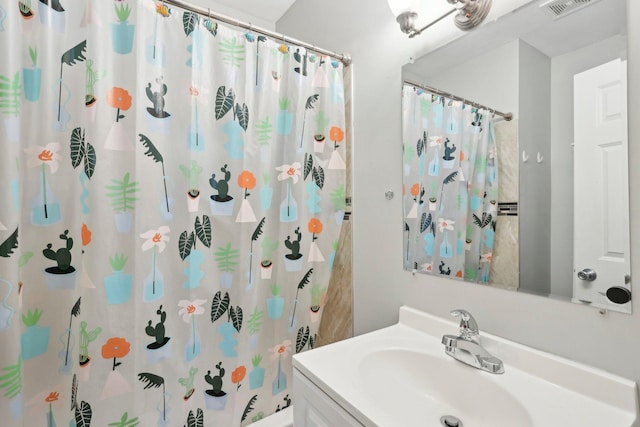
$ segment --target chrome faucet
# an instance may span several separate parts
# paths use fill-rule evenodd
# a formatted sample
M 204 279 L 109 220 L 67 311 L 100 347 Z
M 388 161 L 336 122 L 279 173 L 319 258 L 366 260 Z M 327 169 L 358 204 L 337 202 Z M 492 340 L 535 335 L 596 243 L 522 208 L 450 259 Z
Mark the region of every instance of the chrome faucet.
M 446 354 L 461 362 L 474 367 L 491 373 L 498 374 L 504 373 L 503 361 L 493 356 L 485 349 L 481 345 L 478 339 L 479 335 L 479 331 L 477 323 L 471 314 L 465 310 L 461 309 L 456 309 L 449 312 L 453 316 L 461 318 L 459 336 L 449 335 L 442 336 L 442 343 L 445 347 Z

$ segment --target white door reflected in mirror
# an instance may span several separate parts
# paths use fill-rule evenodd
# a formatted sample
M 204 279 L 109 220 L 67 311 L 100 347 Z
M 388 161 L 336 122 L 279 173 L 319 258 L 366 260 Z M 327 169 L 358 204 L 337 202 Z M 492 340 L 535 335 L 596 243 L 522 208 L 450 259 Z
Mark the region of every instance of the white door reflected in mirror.
M 613 302 L 619 311 L 631 312 L 631 302 L 620 303 L 607 297 L 609 289 L 621 287 L 630 290 L 627 278 L 630 270 L 629 249 L 629 227 L 627 133 L 626 62 L 617 59 L 574 76 L 574 228 L 574 264 L 573 301 L 588 304 L 600 308 L 610 308 Z M 580 274 L 586 270 L 591 270 L 594 274 Z

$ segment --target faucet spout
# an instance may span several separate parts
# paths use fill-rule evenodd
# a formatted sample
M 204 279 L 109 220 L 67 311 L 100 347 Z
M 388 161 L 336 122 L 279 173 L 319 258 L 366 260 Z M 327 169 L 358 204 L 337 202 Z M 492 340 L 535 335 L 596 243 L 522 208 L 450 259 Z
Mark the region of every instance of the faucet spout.
M 458 337 L 453 335 L 444 335 L 442 338 L 442 343 L 446 348 L 451 349 L 456 348 L 457 344 Z
M 499 359 L 495 357 L 492 356 L 488 357 L 481 357 L 480 362 L 483 370 L 493 373 L 504 373 L 504 369 L 503 362 Z

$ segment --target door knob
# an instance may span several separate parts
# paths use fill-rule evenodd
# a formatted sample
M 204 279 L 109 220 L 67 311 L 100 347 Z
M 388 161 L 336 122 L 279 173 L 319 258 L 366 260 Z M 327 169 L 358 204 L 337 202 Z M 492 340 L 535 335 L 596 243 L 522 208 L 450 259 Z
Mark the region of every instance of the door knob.
M 581 280 L 586 281 L 593 281 L 595 280 L 597 276 L 596 271 L 590 268 L 585 268 L 577 273 L 577 277 Z

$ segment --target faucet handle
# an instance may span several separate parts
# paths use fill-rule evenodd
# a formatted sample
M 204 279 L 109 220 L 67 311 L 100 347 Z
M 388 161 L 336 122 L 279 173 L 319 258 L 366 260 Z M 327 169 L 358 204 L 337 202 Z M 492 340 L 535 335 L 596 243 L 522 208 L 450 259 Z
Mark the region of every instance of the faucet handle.
M 455 309 L 450 311 L 450 314 L 455 317 L 461 317 L 460 326 L 460 336 L 465 339 L 471 339 L 479 335 L 479 330 L 478 325 L 473 316 L 467 311 L 463 309 Z

